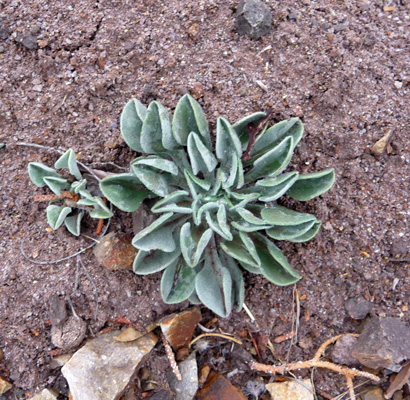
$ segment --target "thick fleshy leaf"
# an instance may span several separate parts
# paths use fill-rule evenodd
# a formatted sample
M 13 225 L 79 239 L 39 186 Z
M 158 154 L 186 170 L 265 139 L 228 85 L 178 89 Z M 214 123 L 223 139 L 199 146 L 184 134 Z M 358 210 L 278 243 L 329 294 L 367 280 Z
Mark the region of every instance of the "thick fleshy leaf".
M 212 229 L 205 229 L 201 227 L 193 227 L 191 230 L 191 224 L 188 222 L 181 227 L 180 238 L 180 246 L 182 254 L 186 262 L 189 266 L 193 268 L 198 264 L 201 259 L 203 253 L 213 235 Z
M 201 193 L 205 193 L 207 191 L 211 188 L 211 183 L 206 180 L 201 179 L 192 174 L 189 170 L 185 170 L 184 173 L 187 182 L 189 186 L 190 190 L 191 193 L 194 198 L 198 197 Z
M 134 260 L 133 266 L 133 270 L 136 274 L 141 275 L 145 275 L 161 271 L 166 268 L 174 262 L 180 257 L 181 253 L 179 246 L 172 252 L 166 252 L 159 250 L 146 251 L 140 250 Z
M 87 182 L 87 180 L 86 179 L 82 179 L 79 181 L 74 181 L 71 185 L 71 189 L 69 190 L 76 194 L 79 194 L 81 190 L 82 191 L 86 190 Z
M 139 166 L 132 163 L 132 169 L 135 174 L 140 181 L 145 185 L 145 187 L 157 195 L 163 197 L 167 196 L 169 193 L 170 185 L 170 180 L 166 173 L 161 173 L 154 170 L 149 167 L 145 166 Z
M 194 132 L 191 132 L 188 137 L 187 144 L 187 148 L 193 172 L 196 176 L 198 172 L 202 172 L 206 175 L 213 171 L 217 165 L 217 161 L 215 157 L 211 151 L 204 145 L 199 135 Z
M 81 221 L 85 212 L 81 211 L 71 216 L 69 216 L 65 218 L 64 223 L 66 227 L 69 232 L 76 236 L 80 236 L 81 225 Z
M 145 118 L 147 113 L 147 109 L 141 102 L 136 99 L 131 99 L 126 105 L 123 110 L 120 121 L 121 133 L 126 143 L 130 147 L 134 150 L 139 152 L 143 152 L 141 145 L 141 134 L 143 122 Z
M 163 135 L 165 138 L 164 142 L 172 149 L 177 146 L 177 142 L 173 141 L 171 125 L 171 117 L 167 110 L 157 101 L 154 101 L 149 104 L 148 110 L 142 125 L 141 134 L 141 145 L 143 152 L 151 154 L 161 152 L 163 152 L 166 148 L 163 143 Z
M 74 176 L 77 180 L 81 180 L 82 176 L 79 170 L 77 163 L 75 152 L 71 149 L 70 149 L 60 157 L 55 163 L 54 167 L 57 169 L 65 168 L 69 169 L 70 174 Z
M 266 177 L 270 176 L 272 177 L 277 175 L 284 170 L 290 161 L 291 157 L 293 153 L 293 141 L 292 137 L 288 137 L 279 144 L 274 148 L 260 157 L 254 162 L 253 167 L 250 171 L 245 174 L 245 182 L 249 183 L 257 179 Z
M 63 223 L 68 214 L 73 210 L 69 207 L 53 205 L 49 205 L 46 210 L 47 216 L 47 220 L 52 229 L 55 230 L 59 228 Z
M 176 250 L 176 244 L 173 238 L 173 231 L 177 225 L 175 221 L 169 221 L 174 214 L 170 212 L 161 216 L 150 225 L 135 235 L 132 241 L 132 245 L 138 249 L 146 251 L 159 250 L 170 253 Z
M 242 154 L 242 148 L 241 143 L 238 136 L 236 132 L 230 123 L 226 119 L 219 117 L 217 121 L 216 144 L 215 150 L 217 158 L 220 160 L 222 165 L 223 165 L 232 153 L 236 154 L 240 158 Z
M 237 213 L 241 216 L 244 221 L 254 225 L 267 225 L 266 220 L 260 218 L 255 215 L 255 214 L 248 210 L 243 208 L 238 208 L 240 209 L 236 209 Z
M 213 218 L 209 212 L 206 212 L 205 215 L 207 224 L 212 230 L 223 238 L 227 240 L 232 240 L 232 235 L 228 227 L 228 230 L 222 228 L 217 221 Z
M 334 169 L 328 169 L 318 172 L 299 175 L 298 179 L 293 185 L 287 193 L 288 195 L 297 200 L 306 201 L 318 196 L 324 193 L 329 190 L 332 186 L 335 180 L 335 174 Z
M 60 177 L 58 173 L 54 169 L 37 162 L 32 162 L 28 164 L 28 170 L 29 176 L 32 181 L 36 186 L 41 187 L 43 187 L 47 184 L 43 181 L 45 177 L 53 177 L 57 178 Z
M 247 234 L 240 233 L 240 235 L 234 235 L 233 240 L 231 241 L 224 241 L 220 243 L 221 248 L 230 256 L 241 262 L 243 262 L 252 266 L 259 269 L 260 261 L 256 251 L 255 247 L 252 241 Z M 244 236 L 246 238 L 244 241 Z
M 164 171 L 169 173 L 173 175 L 178 175 L 178 168 L 174 162 L 154 155 L 155 156 L 142 157 L 135 159 L 131 164 L 131 166 L 135 166 L 142 165 L 147 166 L 160 171 Z
M 308 222 L 312 221 L 316 221 L 316 217 L 310 214 L 305 213 L 301 213 L 276 204 L 273 204 L 270 208 L 266 208 L 261 211 L 261 216 L 266 222 L 275 226 L 290 226 L 299 225 Z
M 189 298 L 193 293 L 195 289 L 195 283 L 196 271 L 185 263 L 183 258 L 179 258 L 165 269 L 162 276 L 161 283 L 161 292 L 163 300 L 167 304 L 172 304 L 179 303 Z
M 257 139 L 250 153 L 252 159 L 271 150 L 287 137 L 292 137 L 293 141 L 292 146 L 292 150 L 296 147 L 303 135 L 303 125 L 298 118 L 293 118 L 286 121 L 282 121 L 266 130 L 262 135 L 258 135 Z
M 201 271 L 197 274 L 195 282 L 196 293 L 203 304 L 221 317 L 227 317 L 230 313 L 232 309 L 232 286 L 233 286 L 231 274 L 227 268 L 223 266 L 216 250 L 212 249 L 206 253 L 204 266 Z
M 254 232 L 268 229 L 272 226 L 270 224 L 262 225 L 255 225 L 245 221 L 232 221 L 231 223 L 233 227 L 237 229 L 238 231 L 247 232 Z
M 107 199 L 117 207 L 123 211 L 130 212 L 137 210 L 143 200 L 148 197 L 151 192 L 145 189 L 142 185 L 140 180 L 133 174 L 129 173 L 120 174 L 102 179 L 99 185 L 101 191 Z
M 94 208 L 90 215 L 92 218 L 103 219 L 111 218 L 113 215 L 112 211 L 111 211 L 100 197 L 95 197 L 96 205 L 95 203 Z
M 175 110 L 172 122 L 173 133 L 176 140 L 180 145 L 186 146 L 187 144 L 188 135 L 192 132 L 199 134 L 203 140 L 203 142 L 209 150 L 212 148 L 209 132 L 208 123 L 201 107 L 197 101 L 193 97 L 186 93 L 179 101 Z
M 188 299 L 189 302 L 194 305 L 200 305 L 201 303 L 201 302 L 197 295 L 195 289 L 194 291 Z
M 210 211 L 218 210 L 221 203 L 213 201 L 209 201 L 204 204 L 199 208 L 197 213 L 196 214 L 196 218 L 198 223 L 200 223 L 202 218 L 202 215 L 207 212 Z
M 70 187 L 70 185 L 67 180 L 60 177 L 44 177 L 43 181 L 47 184 L 47 185 L 57 196 L 61 196 L 61 191 Z
M 250 124 L 258 124 L 259 121 L 265 117 L 266 117 L 266 113 L 262 112 L 256 112 L 236 122 L 233 126 L 242 144 L 242 148 L 245 149 L 248 141 L 249 141 L 249 137 L 248 126 Z
M 254 233 L 253 236 L 256 250 L 261 261 L 260 268 L 264 276 L 270 281 L 279 286 L 284 286 L 292 284 L 296 282 L 300 279 L 299 273 L 291 267 L 286 258 L 278 247 L 274 245 L 271 241 L 261 234 Z
M 298 179 L 298 172 L 289 172 L 273 178 L 268 178 L 258 181 L 255 185 L 254 190 L 260 193 L 259 201 L 267 202 L 271 202 L 276 200 L 286 193 Z
M 169 212 L 173 212 L 177 213 L 188 214 L 192 213 L 192 206 L 191 208 L 192 199 L 189 198 L 189 193 L 186 191 L 180 190 L 182 191 L 177 191 L 173 192 L 161 200 L 156 203 L 151 209 L 152 213 Z
M 236 310 L 239 312 L 242 308 L 244 301 L 245 292 L 243 276 L 241 271 L 236 262 L 229 256 L 224 252 L 220 251 L 219 255 L 222 263 L 229 271 L 232 279 L 232 305 L 235 306 L 236 304 Z
M 317 220 L 309 230 L 305 233 L 301 234 L 301 235 L 294 238 L 289 239 L 289 241 L 299 243 L 308 241 L 312 239 L 318 232 L 321 226 L 321 221 Z
M 266 231 L 267 235 L 274 239 L 279 240 L 290 240 L 297 237 L 302 235 L 309 231 L 315 223 L 315 219 L 298 225 L 284 226 L 274 226 Z

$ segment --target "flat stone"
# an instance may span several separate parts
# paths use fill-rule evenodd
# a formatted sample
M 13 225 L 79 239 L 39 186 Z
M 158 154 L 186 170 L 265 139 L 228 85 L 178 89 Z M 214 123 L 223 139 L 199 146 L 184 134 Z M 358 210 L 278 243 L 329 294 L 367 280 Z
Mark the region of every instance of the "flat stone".
M 361 334 L 357 342 L 352 351 L 352 355 L 359 360 L 361 364 L 373 369 L 381 368 L 387 368 L 396 372 L 401 368 L 399 364 L 404 360 L 410 359 L 410 329 L 403 321 L 398 318 L 386 317 L 373 317 L 367 321 Z
M 138 365 L 152 349 L 157 342 L 157 338 L 152 332 L 135 341 L 123 343 L 114 340 L 114 337 L 119 336 L 120 331 L 114 331 L 109 333 L 103 334 L 97 338 L 88 342 L 79 350 L 74 354 L 70 360 L 61 370 L 68 383 L 73 400 L 118 400 L 126 388 Z
M 57 400 L 57 398 L 58 394 L 54 391 L 49 389 L 43 389 L 42 391 L 36 394 L 28 400 Z
M 302 381 L 304 385 L 301 385 L 299 382 L 293 381 L 278 382 L 266 384 L 266 388 L 271 395 L 272 400 L 314 400 L 313 391 L 310 379 L 304 379 Z M 311 390 L 307 389 L 310 388 Z
M 82 319 L 78 317 L 74 316 L 70 316 L 66 321 L 58 325 L 52 326 L 51 331 L 51 340 L 53 344 L 57 347 L 62 349 L 66 351 L 73 348 L 78 347 L 82 342 L 85 336 L 87 328 L 86 322 Z
M 134 259 L 138 251 L 132 246 L 132 236 L 122 233 L 112 232 L 99 239 L 99 243 L 94 248 L 93 252 L 99 263 L 109 269 L 115 271 L 121 269 L 132 269 Z
M 175 394 L 175 400 L 192 400 L 197 392 L 198 386 L 198 371 L 196 359 L 195 352 L 192 352 L 190 356 L 185 360 L 178 364 L 179 369 L 183 379 L 179 381 L 173 372 L 169 372 L 167 375 L 168 382 L 171 389 Z
M 348 335 L 342 335 L 337 341 L 330 355 L 331 361 L 337 364 L 345 365 L 351 367 L 359 365 L 358 361 L 354 356 L 353 358 L 352 352 L 353 348 L 357 342 L 358 338 Z
M 360 297 L 356 298 L 352 298 L 348 300 L 345 304 L 346 311 L 347 311 L 349 315 L 352 319 L 361 320 L 363 319 L 372 311 L 373 307 L 372 303 L 371 303 L 360 296 Z
M 12 386 L 13 385 L 1 377 L 0 378 L 0 395 L 5 393 L 9 390 L 10 390 Z
M 383 390 L 379 387 L 378 387 L 372 386 L 374 387 L 369 387 L 366 391 L 366 392 L 360 395 L 361 400 L 384 400 L 385 398 L 383 392 Z
M 221 375 L 212 372 L 209 376 L 207 381 L 201 390 L 199 390 L 194 400 L 248 400 L 241 391 L 235 387 L 225 378 Z
M 239 35 L 247 35 L 252 39 L 259 39 L 260 37 L 265 35 L 270 31 L 271 27 L 272 17 L 270 9 L 265 3 L 259 0 L 241 0 L 236 11 L 236 30 Z
M 194 330 L 202 318 L 199 307 L 194 307 L 177 314 L 172 314 L 160 320 L 159 323 L 160 327 L 166 338 L 175 351 L 188 345 L 191 340 Z
M 66 320 L 68 315 L 66 305 L 66 300 L 57 295 L 51 295 L 48 300 L 49 305 L 48 310 L 49 318 L 53 327 L 62 323 Z

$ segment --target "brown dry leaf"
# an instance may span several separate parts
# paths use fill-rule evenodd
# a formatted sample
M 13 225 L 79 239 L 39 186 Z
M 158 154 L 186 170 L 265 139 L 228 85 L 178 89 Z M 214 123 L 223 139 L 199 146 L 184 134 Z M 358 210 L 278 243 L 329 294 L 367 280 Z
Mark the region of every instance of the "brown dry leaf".
M 396 391 L 401 389 L 406 383 L 409 383 L 410 375 L 410 360 L 408 361 L 407 361 L 403 364 L 402 368 L 389 387 L 385 395 L 385 399 L 390 399 Z
M 389 131 L 388 133 L 375 143 L 372 149 L 372 152 L 377 155 L 382 155 L 385 147 L 388 145 L 387 149 L 387 153 L 391 153 L 391 149 L 390 144 L 387 144 L 389 139 L 390 133 Z
M 141 333 L 132 327 L 128 327 L 128 328 L 121 332 L 119 336 L 115 337 L 114 338 L 115 341 L 122 342 L 130 342 L 138 339 L 143 336 L 142 333 Z

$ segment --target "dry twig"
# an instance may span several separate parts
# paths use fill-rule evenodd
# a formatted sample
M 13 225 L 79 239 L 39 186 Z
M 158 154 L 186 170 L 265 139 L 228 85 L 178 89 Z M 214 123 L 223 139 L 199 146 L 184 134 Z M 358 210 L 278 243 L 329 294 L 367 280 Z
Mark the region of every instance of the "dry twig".
M 274 375 L 278 373 L 283 374 L 289 371 L 316 367 L 321 368 L 329 369 L 343 375 L 346 379 L 349 390 L 351 400 L 356 400 L 353 384 L 353 378 L 358 376 L 367 378 L 378 382 L 380 378 L 373 374 L 367 372 L 349 368 L 347 367 L 338 365 L 331 362 L 319 360 L 326 347 L 340 338 L 343 335 L 338 335 L 323 343 L 319 348 L 315 355 L 311 360 L 299 362 L 294 362 L 279 366 L 272 366 L 258 363 L 253 361 L 250 363 L 250 367 L 255 370 L 270 373 Z M 348 334 L 356 337 L 359 335 L 353 334 Z
M 180 372 L 174 356 L 174 354 L 171 347 L 168 342 L 164 334 L 161 331 L 161 337 L 163 341 L 168 359 L 172 368 L 174 373 L 179 381 L 183 380 L 182 379 L 182 376 Z
M 228 336 L 228 335 L 217 333 L 206 333 L 202 334 L 197 337 L 190 342 L 188 347 L 191 348 L 191 347 L 195 342 L 204 337 L 210 336 L 219 337 L 230 340 L 241 345 L 242 345 L 242 342 L 239 340 L 233 337 Z

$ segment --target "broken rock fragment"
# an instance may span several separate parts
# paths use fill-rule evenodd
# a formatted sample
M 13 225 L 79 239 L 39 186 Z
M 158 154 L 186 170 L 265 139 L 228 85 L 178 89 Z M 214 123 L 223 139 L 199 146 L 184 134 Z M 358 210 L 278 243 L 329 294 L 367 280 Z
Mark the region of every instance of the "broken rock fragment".
M 247 35 L 252 39 L 259 39 L 260 37 L 265 35 L 270 31 L 272 19 L 270 8 L 263 2 L 259 0 L 241 0 L 236 11 L 236 30 L 239 35 Z
M 199 307 L 194 307 L 177 314 L 172 314 L 164 318 L 159 322 L 161 329 L 167 340 L 175 351 L 183 347 L 187 347 L 192 337 L 194 330 L 202 317 Z
M 103 334 L 97 338 L 88 342 L 79 350 L 75 353 L 67 364 L 61 370 L 68 383 L 73 400 L 117 400 L 126 388 L 138 365 L 156 344 L 157 338 L 152 332 L 135 341 L 122 343 L 113 339 L 119 335 L 118 331 Z
M 53 390 L 47 389 L 43 389 L 42 391 L 36 394 L 28 400 L 57 400 L 57 393 Z
M 197 393 L 196 400 L 246 400 L 246 398 L 242 392 L 231 384 L 228 380 L 221 375 L 212 372 L 209 376 L 207 381 L 202 389 Z
M 171 389 L 175 394 L 175 400 L 191 400 L 193 399 L 198 388 L 198 372 L 196 359 L 194 351 L 186 360 L 178 364 L 179 369 L 183 379 L 179 381 L 173 372 L 168 373 L 167 376 L 168 382 Z
M 314 400 L 313 391 L 312 385 L 310 379 L 306 379 L 301 382 L 295 381 L 289 381 L 274 383 L 270 383 L 266 385 L 266 389 L 270 392 L 272 400 Z
M 12 384 L 5 380 L 1 377 L 0 378 L 0 395 L 7 392 L 7 391 L 11 389 L 12 385 Z
M 361 364 L 374 369 L 381 368 L 387 368 L 397 372 L 401 368 L 399 364 L 404 360 L 410 359 L 410 329 L 403 321 L 398 318 L 386 317 L 374 317 L 368 320 L 357 342 L 352 351 L 352 355 L 359 360 Z
M 356 298 L 352 298 L 347 301 L 345 305 L 346 310 L 351 318 L 353 319 L 360 320 L 364 319 L 372 310 L 373 307 L 371 303 L 360 296 L 360 297 Z
M 333 362 L 340 365 L 345 365 L 350 367 L 357 366 L 359 363 L 357 359 L 353 357 L 352 352 L 353 348 L 357 342 L 358 338 L 350 335 L 342 335 L 337 341 L 331 353 L 330 357 Z

